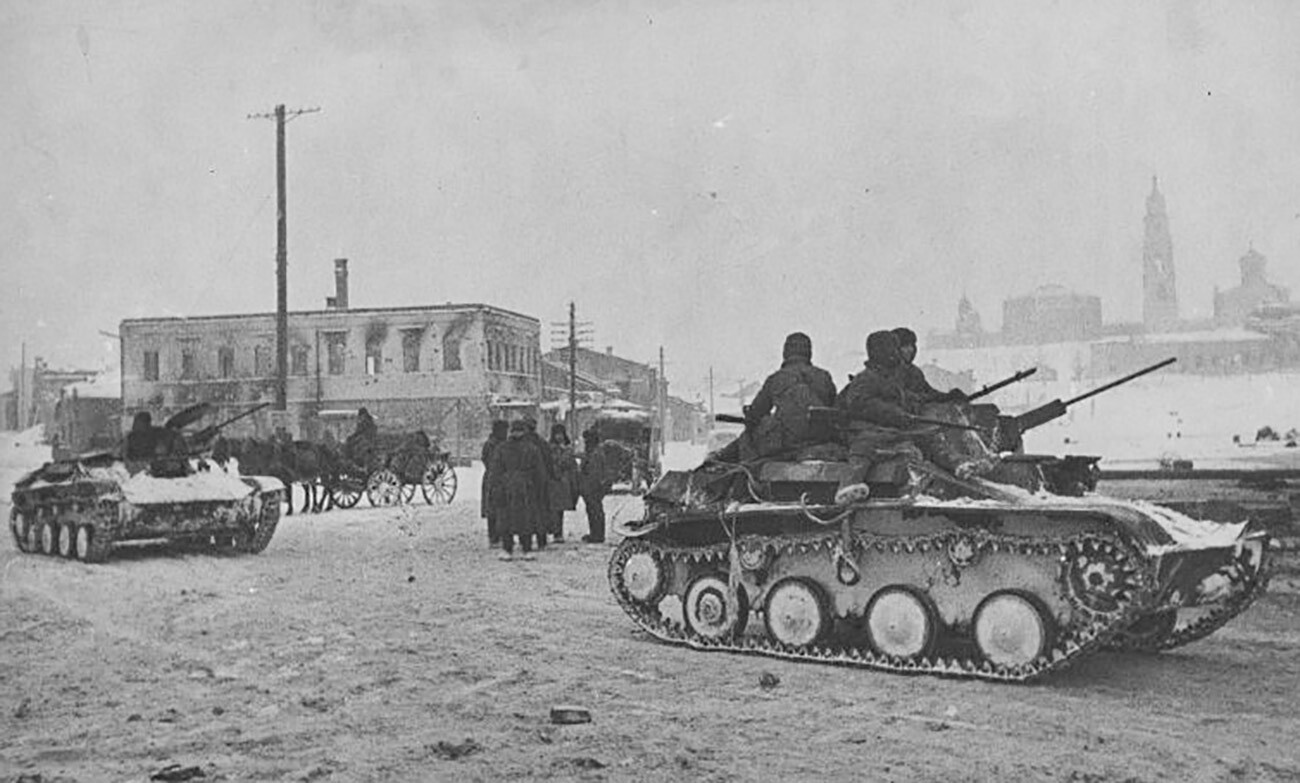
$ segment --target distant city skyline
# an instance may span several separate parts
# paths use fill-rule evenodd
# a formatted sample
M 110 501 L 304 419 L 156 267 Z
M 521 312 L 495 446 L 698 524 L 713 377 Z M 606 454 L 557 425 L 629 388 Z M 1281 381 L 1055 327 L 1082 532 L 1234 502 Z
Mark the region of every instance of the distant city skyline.
M 873 2 L 650 2 L 628 6 L 583 3 L 357 2 L 300 6 L 235 0 L 225 3 L 6 4 L 0 12 L 0 141 L 8 153 L 0 163 L 0 238 L 7 283 L 0 292 L 0 366 L 17 366 L 21 344 L 58 366 L 84 366 L 112 357 L 112 335 L 124 318 L 274 310 L 274 126 L 247 118 L 277 105 L 322 108 L 288 125 L 289 306 L 292 310 L 318 309 L 331 291 L 333 258 L 351 259 L 355 307 L 481 302 L 557 322 L 574 300 L 600 346 L 651 364 L 663 346 L 674 394 L 703 393 L 712 366 L 716 383 L 758 378 L 778 362 L 784 334 L 804 330 L 837 378 L 856 367 L 867 331 L 908 323 L 920 333 L 950 327 L 963 294 L 992 331 L 1000 327 L 1002 300 L 1050 283 L 1103 297 L 1107 322 L 1141 319 L 1143 207 L 1154 174 L 1166 201 L 1182 318 L 1211 317 L 1215 290 L 1237 285 L 1235 262 L 1251 244 L 1274 262 L 1269 274 L 1279 286 L 1300 287 L 1300 150 L 1294 143 L 1300 9 L 1281 0 L 1256 4 L 1164 2 L 1045 5 L 937 0 L 903 6 Z

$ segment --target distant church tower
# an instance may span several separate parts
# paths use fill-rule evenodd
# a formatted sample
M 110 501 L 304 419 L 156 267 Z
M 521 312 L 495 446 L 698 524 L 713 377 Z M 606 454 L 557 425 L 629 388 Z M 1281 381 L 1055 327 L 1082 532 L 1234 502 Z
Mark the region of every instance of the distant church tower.
M 1175 273 L 1173 261 L 1172 244 L 1165 202 L 1154 175 L 1152 181 L 1152 190 L 1146 201 L 1145 230 L 1143 252 L 1143 322 L 1147 332 L 1166 331 L 1174 327 L 1178 320 L 1178 312 Z

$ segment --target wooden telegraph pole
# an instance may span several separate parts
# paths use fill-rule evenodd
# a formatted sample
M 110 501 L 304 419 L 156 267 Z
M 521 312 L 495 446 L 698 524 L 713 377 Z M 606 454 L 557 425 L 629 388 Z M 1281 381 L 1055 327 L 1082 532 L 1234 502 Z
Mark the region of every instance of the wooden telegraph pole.
M 285 127 L 287 120 L 301 115 L 320 111 L 319 107 L 293 110 L 287 113 L 284 104 L 278 104 L 272 113 L 249 114 L 248 119 L 275 119 L 277 128 L 277 262 L 277 312 L 276 325 L 277 371 L 275 410 L 284 412 L 287 408 L 288 349 L 287 342 L 287 223 L 286 190 Z

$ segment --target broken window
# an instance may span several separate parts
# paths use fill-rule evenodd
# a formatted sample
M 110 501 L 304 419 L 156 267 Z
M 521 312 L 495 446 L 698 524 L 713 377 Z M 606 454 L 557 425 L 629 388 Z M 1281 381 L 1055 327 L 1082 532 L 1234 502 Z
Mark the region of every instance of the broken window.
M 403 329 L 402 334 L 403 372 L 420 372 L 420 347 L 423 331 L 422 329 Z
M 143 352 L 144 368 L 144 380 L 149 381 L 158 381 L 160 377 L 159 366 L 159 354 L 157 350 L 147 350 Z
M 219 378 L 228 379 L 234 377 L 235 371 L 234 367 L 235 361 L 234 347 L 220 347 L 217 353 Z
M 197 366 L 195 354 L 192 349 L 186 348 L 181 351 L 181 372 L 180 376 L 181 380 L 192 380 L 197 378 Z
M 343 375 L 345 371 L 345 364 L 347 332 L 331 332 L 324 335 L 326 340 L 328 353 L 328 374 L 333 375 Z
M 290 362 L 290 374 L 297 376 L 308 376 L 309 350 L 307 346 L 299 345 L 291 347 Z
M 366 346 L 365 367 L 366 374 L 371 376 L 380 374 L 382 366 L 382 346 L 378 343 L 371 343 Z

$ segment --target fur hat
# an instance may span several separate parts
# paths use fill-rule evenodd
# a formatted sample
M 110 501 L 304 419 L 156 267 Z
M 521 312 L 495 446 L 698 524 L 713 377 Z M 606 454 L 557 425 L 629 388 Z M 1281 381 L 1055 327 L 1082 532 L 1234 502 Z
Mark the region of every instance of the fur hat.
M 914 346 L 917 345 L 917 336 L 915 332 L 909 328 L 905 327 L 899 327 L 892 330 L 892 334 L 897 338 L 900 347 Z
M 897 358 L 899 354 L 900 344 L 896 335 L 889 331 L 877 331 L 868 335 L 866 342 L 867 360 L 876 363 L 887 362 L 890 357 Z
M 783 359 L 787 359 L 795 356 L 800 356 L 810 360 L 812 353 L 812 346 L 810 338 L 806 334 L 799 332 L 795 332 L 786 337 L 783 348 Z

